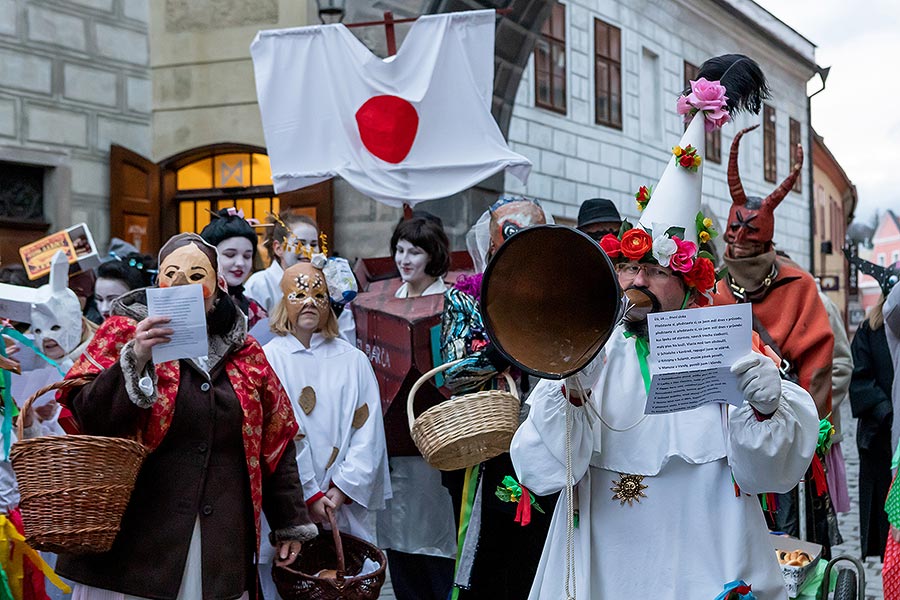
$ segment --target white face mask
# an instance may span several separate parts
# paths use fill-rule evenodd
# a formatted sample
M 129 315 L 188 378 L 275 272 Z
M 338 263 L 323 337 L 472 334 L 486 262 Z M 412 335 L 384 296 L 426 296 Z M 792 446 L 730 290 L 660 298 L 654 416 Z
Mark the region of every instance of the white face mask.
M 31 327 L 38 348 L 42 347 L 44 338 L 55 341 L 67 355 L 80 345 L 82 334 L 82 314 L 80 302 L 76 294 L 67 287 L 69 266 L 66 260 L 54 261 L 51 268 L 50 283 L 38 289 L 38 294 L 50 297 L 46 300 L 31 307 Z

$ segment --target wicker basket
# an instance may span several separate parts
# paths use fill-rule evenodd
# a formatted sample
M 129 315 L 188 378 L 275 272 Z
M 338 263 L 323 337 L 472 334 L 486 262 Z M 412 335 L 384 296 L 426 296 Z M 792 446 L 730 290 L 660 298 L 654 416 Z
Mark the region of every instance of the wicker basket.
M 19 440 L 13 445 L 10 456 L 21 494 L 20 507 L 27 543 L 36 550 L 73 554 L 104 552 L 110 549 L 119 530 L 121 520 L 131 495 L 138 472 L 149 450 L 139 442 L 126 439 L 83 435 L 51 436 L 23 440 L 23 418 L 19 418 L 18 428 Z M 38 397 L 52 390 L 80 386 L 90 382 L 94 377 L 81 377 L 55 383 L 39 390 L 27 400 L 22 409 L 24 416 Z
M 409 393 L 407 407 L 411 436 L 417 447 L 429 464 L 438 469 L 448 471 L 469 467 L 508 451 L 513 436 L 519 425 L 520 406 L 514 381 L 507 371 L 503 372 L 510 390 L 486 390 L 453 398 L 430 408 L 417 417 L 414 413 L 414 397 L 419 388 L 433 376 L 461 362 L 457 360 L 440 366 L 424 374 L 413 386 Z
M 298 558 L 288 567 L 273 566 L 272 575 L 279 595 L 285 600 L 377 600 L 385 580 L 386 557 L 382 551 L 373 545 L 354 536 L 339 531 L 332 510 L 326 509 L 332 529 L 332 538 L 322 535 L 304 544 Z M 367 558 L 377 562 L 379 566 L 375 572 L 363 576 L 345 577 L 346 571 L 358 573 Z M 308 573 L 320 573 L 322 568 L 336 566 L 334 577 L 320 577 Z

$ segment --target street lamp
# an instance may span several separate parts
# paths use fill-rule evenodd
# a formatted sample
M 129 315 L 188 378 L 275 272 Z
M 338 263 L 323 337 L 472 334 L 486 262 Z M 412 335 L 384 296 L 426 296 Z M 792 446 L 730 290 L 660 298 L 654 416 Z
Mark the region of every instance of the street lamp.
M 346 0 L 316 0 L 320 21 L 324 24 L 342 22 L 344 17 Z
M 816 65 L 815 71 L 807 84 L 807 145 L 810 156 L 807 160 L 807 173 L 809 184 L 809 219 L 810 226 L 809 230 L 810 250 L 810 272 L 815 276 L 815 256 L 816 252 L 814 230 L 814 225 L 816 218 L 816 209 L 814 197 L 814 187 L 813 183 L 814 169 L 813 162 L 814 142 L 812 120 L 811 101 L 814 96 L 825 90 L 827 80 L 831 67 L 823 67 Z M 820 88 L 811 93 L 808 92 L 816 83 L 820 84 Z M 805 519 L 801 524 L 801 531 L 805 534 Z

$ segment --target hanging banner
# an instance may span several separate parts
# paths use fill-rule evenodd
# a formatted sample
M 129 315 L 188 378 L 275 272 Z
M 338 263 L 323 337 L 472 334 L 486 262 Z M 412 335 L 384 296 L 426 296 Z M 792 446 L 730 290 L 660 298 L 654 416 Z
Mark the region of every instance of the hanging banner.
M 362 193 L 393 207 L 454 195 L 505 169 L 524 183 L 532 166 L 529 160 L 509 149 L 491 112 L 494 69 L 495 11 L 485 10 L 422 16 L 414 22 L 397 54 L 384 60 L 372 54 L 344 25 L 336 24 L 259 32 L 251 46 L 259 104 L 276 193 L 282 193 L 340 176 Z

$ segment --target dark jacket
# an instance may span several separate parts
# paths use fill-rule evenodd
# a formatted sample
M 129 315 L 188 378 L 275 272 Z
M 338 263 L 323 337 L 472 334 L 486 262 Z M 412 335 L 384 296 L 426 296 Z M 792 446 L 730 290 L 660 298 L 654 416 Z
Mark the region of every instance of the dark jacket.
M 851 351 L 854 365 L 849 392 L 853 417 L 857 417 L 857 444 L 862 449 L 871 449 L 878 435 L 886 435 L 889 443 L 893 411 L 891 399 L 891 389 L 894 373 L 884 326 L 873 331 L 869 325 L 868 321 L 864 321 L 857 330 L 851 345 Z
M 77 556 L 60 556 L 57 569 L 62 576 L 86 585 L 153 599 L 175 599 L 179 590 L 195 522 L 200 522 L 204 600 L 238 599 L 246 590 L 256 597 L 256 530 L 243 434 L 244 412 L 227 371 L 229 351 L 245 344 L 244 319 L 238 318 L 232 331 L 210 346 L 210 370 L 208 375 L 193 361 L 180 360 L 178 385 L 171 424 L 164 438 L 143 464 L 113 548 L 108 553 Z M 135 374 L 128 371 L 128 362 L 122 359 L 100 373 L 94 381 L 71 394 L 66 401 L 83 432 L 100 435 L 129 435 L 147 415 L 149 409 L 139 407 L 126 390 L 134 388 Z M 290 440 L 271 474 L 262 478 L 262 507 L 277 538 L 304 541 L 315 535 L 315 526 L 310 524 L 297 472 L 294 443 Z

